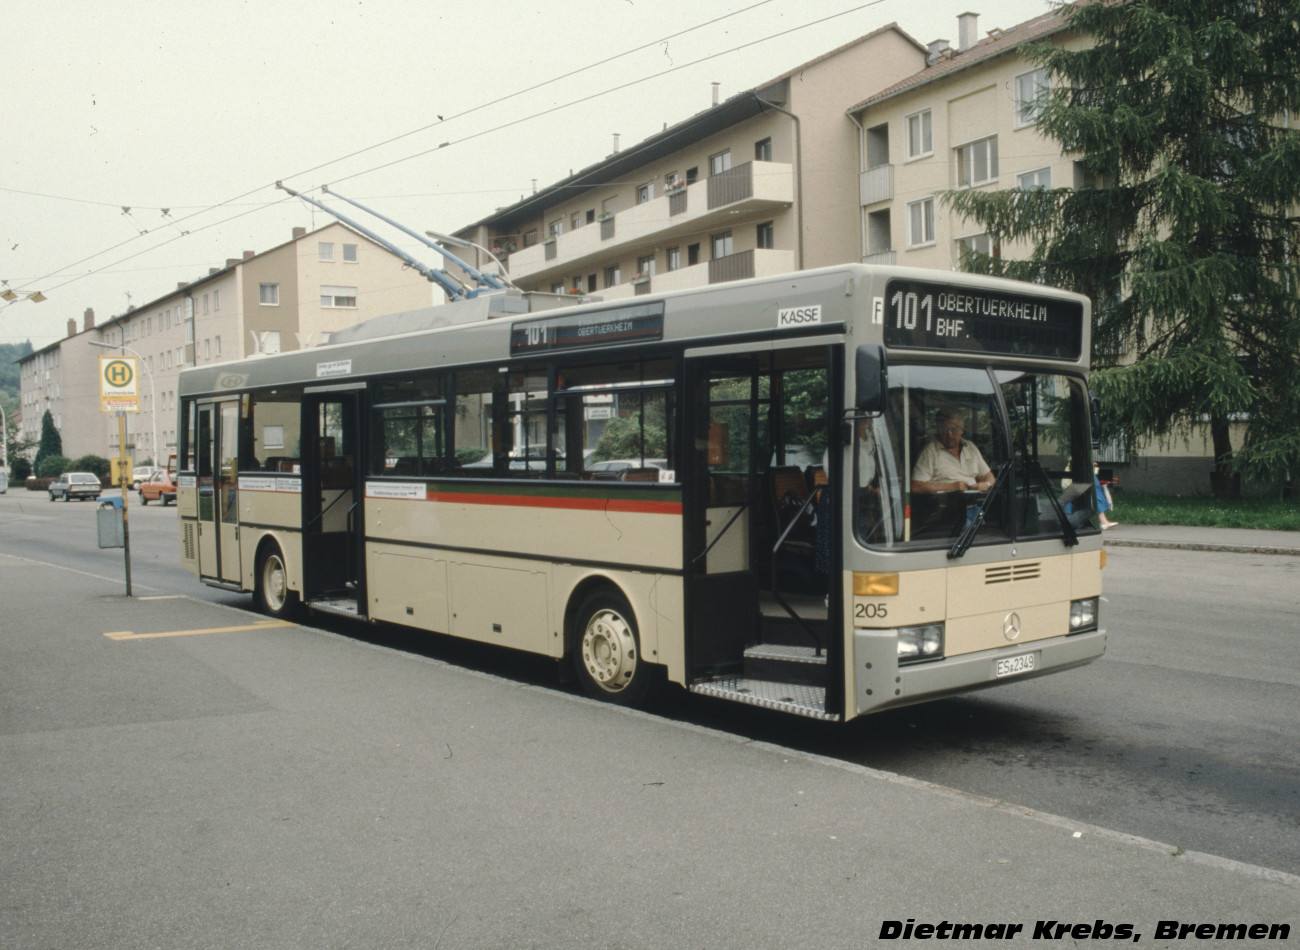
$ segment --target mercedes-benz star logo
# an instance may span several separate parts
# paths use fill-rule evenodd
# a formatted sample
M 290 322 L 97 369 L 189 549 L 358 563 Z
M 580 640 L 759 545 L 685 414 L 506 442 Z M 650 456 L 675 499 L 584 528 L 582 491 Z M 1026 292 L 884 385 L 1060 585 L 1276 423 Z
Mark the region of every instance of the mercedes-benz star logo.
M 1014 611 L 1007 615 L 1003 624 L 1003 633 L 1005 638 L 1009 641 L 1014 641 L 1020 636 L 1022 629 L 1022 622 L 1020 616 Z

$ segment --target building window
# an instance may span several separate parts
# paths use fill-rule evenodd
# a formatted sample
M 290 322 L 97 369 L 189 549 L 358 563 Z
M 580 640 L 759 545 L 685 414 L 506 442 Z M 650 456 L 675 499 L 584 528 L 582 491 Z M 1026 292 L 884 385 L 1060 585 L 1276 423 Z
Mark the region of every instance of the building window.
M 650 201 L 653 197 L 653 184 L 647 183 L 637 187 L 636 192 L 636 204 L 641 204 Z
M 604 287 L 609 288 L 618 285 L 621 281 L 620 266 L 618 265 L 609 266 L 604 269 Z
M 575 212 L 570 215 L 570 230 L 575 231 L 581 227 L 581 213 Z
M 524 233 L 522 237 L 523 247 L 529 247 L 535 245 L 538 239 L 538 233 L 535 228 Z
M 1051 171 L 1050 167 L 1024 173 L 1017 175 L 1017 187 L 1023 190 L 1036 189 L 1034 188 L 1048 189 L 1052 188 L 1051 177 Z
M 733 253 L 733 239 L 731 230 L 711 236 L 711 256 L 714 261 L 724 257 L 729 256 Z
M 322 286 L 320 294 L 320 305 L 324 308 L 355 308 L 357 304 L 357 287 L 329 286 Z
M 652 277 L 655 272 L 655 256 L 654 254 L 639 257 L 637 261 L 637 275 L 643 277 Z
M 564 294 L 564 285 L 562 281 L 558 282 L 552 282 L 550 286 L 550 292 L 553 294 Z
M 259 304 L 266 306 L 279 306 L 279 287 L 278 283 L 259 283 Z
M 203 312 L 206 316 L 210 311 L 209 306 L 209 294 L 204 294 L 202 300 L 203 298 Z
M 774 224 L 771 220 L 757 225 L 756 234 L 756 247 L 762 249 L 771 249 L 775 248 L 774 232 Z
M 594 223 L 596 213 L 594 208 L 592 209 L 588 209 L 585 213 L 585 223 L 588 224 Z
M 908 247 L 917 247 L 934 243 L 935 239 L 934 198 L 928 197 L 908 204 L 908 219 L 909 223 L 908 242 Z
M 1019 128 L 1035 124 L 1042 113 L 1050 89 L 1047 70 L 1043 67 L 1015 77 L 1015 126 Z
M 220 310 L 220 290 L 213 290 L 213 310 L 216 311 Z
M 957 183 L 959 187 L 967 187 L 985 184 L 996 180 L 998 176 L 998 157 L 997 136 L 993 136 L 956 148 L 957 166 Z
M 332 262 L 334 259 L 334 253 L 333 244 L 328 242 L 322 242 L 318 244 L 318 259 L 323 262 Z
M 666 265 L 667 271 L 674 271 L 680 269 L 681 265 L 681 255 L 679 247 L 673 247 L 666 250 Z
M 358 262 L 358 245 L 354 244 L 342 244 L 342 261 L 347 262 L 354 263 Z
M 910 160 L 932 154 L 933 150 L 932 133 L 932 115 L 929 109 L 905 117 L 906 133 L 906 158 Z
M 755 161 L 772 162 L 772 139 L 769 137 L 755 143 L 755 150 L 754 157 Z
M 205 359 L 211 359 L 211 340 L 209 339 L 204 341 L 204 350 L 203 355 Z
M 711 176 L 719 175 L 731 168 L 731 153 L 729 149 L 720 153 L 710 156 L 709 163 Z
M 992 241 L 988 233 L 959 238 L 956 243 L 958 264 L 964 267 L 968 264 L 968 257 L 976 254 L 995 258 L 1000 257 L 1000 246 Z
M 215 355 L 219 357 L 221 356 L 221 340 L 220 336 L 214 336 L 215 351 Z
M 548 229 L 548 237 L 553 239 L 556 238 L 563 233 L 564 224 L 562 219 L 556 219 L 549 224 Z

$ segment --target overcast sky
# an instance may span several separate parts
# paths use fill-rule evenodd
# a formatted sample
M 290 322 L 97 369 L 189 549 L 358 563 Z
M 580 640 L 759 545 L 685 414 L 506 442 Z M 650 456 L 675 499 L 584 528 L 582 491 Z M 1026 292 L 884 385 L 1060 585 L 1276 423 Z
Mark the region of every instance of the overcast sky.
M 49 345 L 91 306 L 100 321 L 149 302 L 246 250 L 262 252 L 289 239 L 292 226 L 317 227 L 333 219 L 274 189 L 276 179 L 306 193 L 327 185 L 419 230 L 456 230 L 531 192 L 607 156 L 617 132 L 624 148 L 707 107 L 715 80 L 724 99 L 893 21 L 922 44 L 941 37 L 957 42 L 957 14 L 979 12 L 979 32 L 1011 26 L 1050 10 L 1049 0 L 509 0 L 492 4 L 412 0 L 211 0 L 203 5 L 70 0 L 60 4 L 6 3 L 0 186 L 0 279 L 19 293 L 42 292 L 45 302 L 0 303 L 0 342 Z M 383 235 L 431 265 L 436 254 L 379 224 Z

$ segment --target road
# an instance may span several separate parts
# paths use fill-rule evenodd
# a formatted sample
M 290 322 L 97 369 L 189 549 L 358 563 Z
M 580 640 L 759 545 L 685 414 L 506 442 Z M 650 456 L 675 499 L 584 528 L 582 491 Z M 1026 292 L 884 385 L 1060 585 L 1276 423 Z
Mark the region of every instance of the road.
M 1295 741 L 1295 715 L 1300 699 L 1300 557 L 1112 547 L 1105 578 L 1110 649 L 1102 660 L 1077 671 L 884 714 L 842 727 L 825 727 L 669 690 L 651 709 L 655 714 L 838 759 L 1244 863 L 1300 874 L 1300 744 Z M 105 577 L 122 578 L 122 551 L 96 549 L 93 504 L 51 504 L 39 495 L 12 491 L 0 499 L 0 551 Z M 181 594 L 248 609 L 250 598 L 204 588 L 175 564 L 176 509 L 130 507 L 135 592 Z M 335 632 L 560 690 L 551 662 L 383 628 L 330 625 Z

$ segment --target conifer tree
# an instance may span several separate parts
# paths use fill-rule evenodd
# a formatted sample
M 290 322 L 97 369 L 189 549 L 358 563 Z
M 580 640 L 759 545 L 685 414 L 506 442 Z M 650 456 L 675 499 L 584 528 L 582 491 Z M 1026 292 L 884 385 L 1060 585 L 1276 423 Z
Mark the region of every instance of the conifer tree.
M 46 410 L 42 418 L 41 434 L 34 463 L 34 469 L 39 475 L 41 463 L 46 457 L 62 456 L 62 446 L 61 437 L 55 425 L 50 411 Z
M 1043 43 L 1027 47 L 1030 57 L 1046 66 L 1052 81 L 1037 125 L 1081 168 L 1084 188 L 952 192 L 944 197 L 956 212 L 985 226 L 995 243 L 1025 242 L 1033 249 L 1028 259 L 1012 261 L 970 255 L 971 268 L 1070 287 L 1093 298 L 1095 386 L 1109 417 L 1130 439 L 1187 435 L 1207 424 L 1215 458 L 1214 493 L 1233 494 L 1235 473 L 1278 483 L 1300 472 L 1300 309 L 1297 305 L 1297 246 L 1300 228 L 1300 0 L 1104 0 L 1074 4 L 1061 11 L 1088 48 Z M 1230 437 L 1233 421 L 1245 421 L 1245 441 L 1235 455 Z

